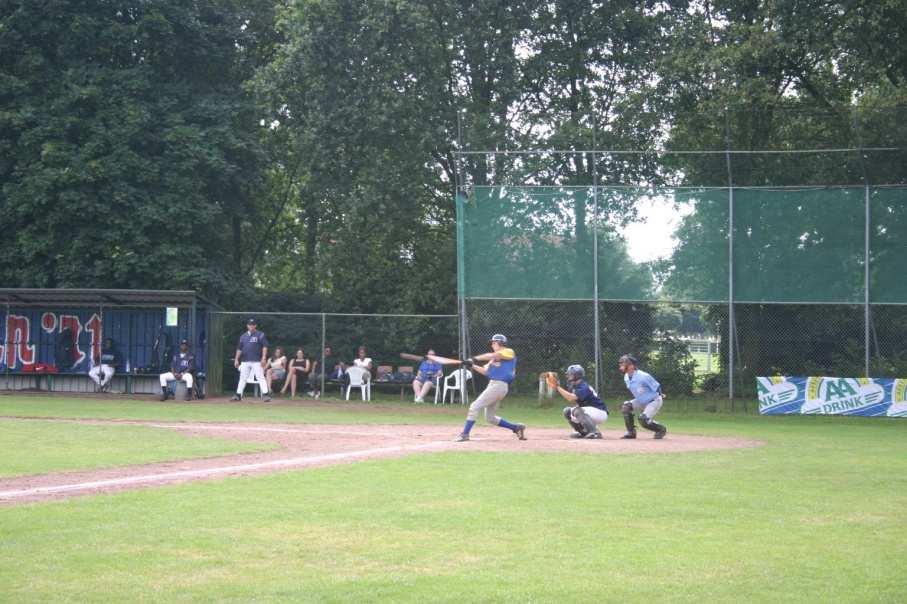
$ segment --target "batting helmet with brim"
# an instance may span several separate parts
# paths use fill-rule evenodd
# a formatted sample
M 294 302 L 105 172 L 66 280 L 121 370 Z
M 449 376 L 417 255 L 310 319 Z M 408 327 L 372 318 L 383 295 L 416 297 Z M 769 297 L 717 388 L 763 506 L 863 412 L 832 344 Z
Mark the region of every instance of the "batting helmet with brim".
M 507 344 L 508 340 L 507 337 L 502 334 L 495 334 L 490 338 L 490 342 L 497 342 L 501 344 Z
M 585 377 L 585 373 L 584 368 L 578 364 L 574 364 L 567 367 L 566 372 L 569 380 L 575 380 L 582 379 Z
M 638 367 L 638 360 L 633 355 L 625 354 L 620 357 L 619 362 L 622 363 L 628 363 Z
M 257 322 L 255 318 L 249 318 L 246 323 L 247 325 L 251 324 L 253 325 L 257 325 Z

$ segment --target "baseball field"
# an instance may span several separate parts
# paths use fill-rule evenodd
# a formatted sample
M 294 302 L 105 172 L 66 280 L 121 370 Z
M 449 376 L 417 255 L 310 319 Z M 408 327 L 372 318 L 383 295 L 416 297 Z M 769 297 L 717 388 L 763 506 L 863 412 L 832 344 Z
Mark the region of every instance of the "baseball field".
M 705 413 L 674 403 L 662 417 L 670 432 L 664 440 L 620 441 L 620 418 L 610 418 L 602 441 L 571 441 L 558 407 L 538 408 L 533 401 L 507 401 L 503 415 L 528 424 L 527 441 L 517 441 L 507 431 L 479 424 L 470 443 L 452 443 L 464 418 L 463 407 L 329 401 L 255 403 L 157 403 L 144 400 L 0 395 L 0 601 L 13 601 L 574 602 L 711 601 L 898 602 L 907 599 L 907 423 L 896 420 L 837 417 L 762 417 L 740 413 Z

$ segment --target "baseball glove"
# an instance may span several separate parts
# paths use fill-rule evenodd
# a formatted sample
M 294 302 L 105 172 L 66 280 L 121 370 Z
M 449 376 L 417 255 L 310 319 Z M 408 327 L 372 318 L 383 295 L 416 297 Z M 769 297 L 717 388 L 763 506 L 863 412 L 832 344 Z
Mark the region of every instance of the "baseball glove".
M 552 390 L 556 390 L 559 385 L 558 373 L 551 371 L 545 372 L 545 379 L 548 385 Z

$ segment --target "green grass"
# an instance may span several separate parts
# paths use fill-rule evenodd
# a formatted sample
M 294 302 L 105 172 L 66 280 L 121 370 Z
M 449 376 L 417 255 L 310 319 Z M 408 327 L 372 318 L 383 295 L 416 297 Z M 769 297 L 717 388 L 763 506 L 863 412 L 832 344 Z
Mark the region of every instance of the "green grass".
M 396 397 L 376 400 L 370 403 L 326 399 L 316 402 L 309 399 L 288 402 L 284 399 L 276 399 L 276 403 L 267 405 L 251 402 L 239 404 L 210 402 L 185 404 L 161 403 L 149 400 L 106 398 L 102 399 L 82 398 L 75 399 L 43 396 L 0 396 L 0 416 L 192 421 L 291 423 L 346 423 L 453 424 L 462 422 L 466 412 L 464 406 L 402 403 Z M 566 403 L 557 398 L 546 401 L 546 407 L 539 407 L 537 397 L 508 397 L 501 407 L 501 413 L 539 425 L 560 425 L 564 422 L 560 411 Z M 696 414 L 706 408 L 729 412 L 732 404 L 724 399 L 671 399 L 665 403 L 664 416 Z M 742 411 L 744 404 L 750 413 L 754 413 L 758 405 L 756 401 L 739 401 L 734 402 L 736 411 Z M 613 413 L 619 414 L 618 405 L 611 401 L 609 405 Z
M 96 468 L 223 455 L 271 449 L 269 445 L 187 436 L 176 432 L 140 426 L 114 425 L 101 426 L 31 420 L 0 420 L 0 477 Z
M 907 599 L 907 432 L 907 422 L 881 419 L 808 417 L 762 418 L 740 414 L 665 414 L 671 431 L 758 437 L 766 445 L 753 449 L 666 455 L 525 454 L 452 452 L 122 493 L 0 509 L 0 600 L 13 601 L 509 602 L 732 602 L 899 602 Z M 219 411 L 235 421 L 241 414 L 324 419 L 322 410 L 194 408 L 193 412 L 213 420 Z M 406 408 L 369 409 L 362 405 L 339 406 L 330 412 L 355 420 L 405 416 Z M 69 413 L 123 413 L 116 404 L 69 399 Z M 557 409 L 512 408 L 537 424 L 559 425 Z M 187 406 L 146 405 L 145 412 L 161 419 L 183 419 Z M 463 409 L 410 416 L 411 422 L 460 422 Z M 35 401 L 11 397 L 0 402 L 1 414 Z M 46 400 L 37 404 L 47 413 L 57 408 Z

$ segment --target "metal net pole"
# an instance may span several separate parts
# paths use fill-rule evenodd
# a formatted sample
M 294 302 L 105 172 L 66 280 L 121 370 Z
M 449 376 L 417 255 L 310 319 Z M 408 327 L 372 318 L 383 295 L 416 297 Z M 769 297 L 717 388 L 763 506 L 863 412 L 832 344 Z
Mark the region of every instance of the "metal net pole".
M 864 184 L 864 298 L 863 302 L 864 312 L 864 377 L 870 377 L 870 326 L 871 322 L 870 311 L 870 241 L 871 219 L 870 192 L 870 182 L 863 152 L 861 131 L 858 113 L 854 107 L 852 115 L 854 133 L 857 140 L 857 147 L 858 163 L 860 167 Z
M 734 364 L 735 360 L 734 349 L 735 338 L 734 295 L 734 193 L 731 154 L 730 119 L 729 112 L 725 110 L 725 134 L 726 150 L 725 154 L 728 184 L 728 208 L 729 212 L 728 223 L 728 348 L 728 393 L 732 410 L 734 406 Z
M 598 252 L 598 232 L 599 228 L 598 213 L 598 154 L 593 151 L 592 156 L 593 178 L 593 293 L 594 351 L 595 373 L 594 378 L 596 390 L 600 390 L 601 364 L 601 350 L 600 342 L 601 338 L 599 302 Z M 593 129 L 593 148 L 595 148 L 595 129 Z

